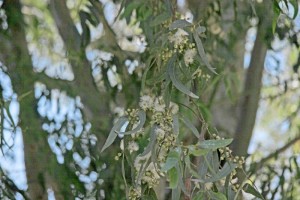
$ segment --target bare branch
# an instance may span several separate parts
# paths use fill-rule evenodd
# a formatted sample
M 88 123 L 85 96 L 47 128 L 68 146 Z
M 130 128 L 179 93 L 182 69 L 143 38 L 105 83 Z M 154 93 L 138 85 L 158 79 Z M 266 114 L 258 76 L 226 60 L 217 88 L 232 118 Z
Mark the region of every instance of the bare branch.
M 279 154 L 283 152 L 293 145 L 298 141 L 300 141 L 300 133 L 299 135 L 295 137 L 295 138 L 288 142 L 283 146 L 259 161 L 250 165 L 250 169 L 249 170 L 250 174 L 249 176 L 253 175 L 256 171 L 262 168 L 265 163 L 279 155 Z

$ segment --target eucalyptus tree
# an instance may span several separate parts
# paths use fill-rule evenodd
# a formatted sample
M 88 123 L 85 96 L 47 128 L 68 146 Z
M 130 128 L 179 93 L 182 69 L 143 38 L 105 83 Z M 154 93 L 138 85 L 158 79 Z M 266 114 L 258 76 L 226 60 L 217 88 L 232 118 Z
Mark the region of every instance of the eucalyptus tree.
M 18 195 L 26 199 L 46 199 L 53 194 L 56 199 L 210 199 L 241 199 L 242 191 L 263 199 L 278 196 L 292 198 L 299 194 L 299 187 L 286 188 L 286 184 L 297 179 L 286 178 L 286 183 L 280 182 L 273 190 L 270 184 L 271 180 L 280 176 L 269 161 L 292 145 L 299 141 L 299 134 L 280 148 L 260 160 L 246 162 L 248 148 L 257 116 L 263 82 L 264 69 L 267 52 L 274 49 L 272 42 L 278 38 L 298 47 L 297 31 L 295 27 L 299 4 L 295 1 L 221 1 L 217 0 L 199 1 L 150 0 L 116 1 L 85 0 L 81 1 L 61 0 L 38 1 L 26 0 L 8 0 L 1 3 L 0 53 L 1 73 L 10 78 L 13 92 L 1 100 L 1 144 L 3 156 L 8 156 L 11 151 L 6 135 L 14 136 L 22 130 L 28 190 L 20 189 L 4 170 L 1 171 L 1 198 L 14 198 Z M 289 167 L 282 167 L 282 173 L 289 171 L 293 178 L 299 170 L 299 159 L 293 156 L 289 159 Z M 249 53 L 249 65 L 244 68 L 245 41 L 250 38 L 254 38 L 248 45 L 253 46 Z M 11 112 L 18 102 L 20 107 L 19 119 Z M 298 73 L 299 60 L 294 66 L 294 74 Z M 258 177 L 262 174 L 269 177 L 266 181 Z M 282 85 L 279 81 L 277 89 L 267 91 L 276 92 Z M 249 29 L 255 32 L 249 37 Z M 253 180 L 256 176 L 257 187 Z

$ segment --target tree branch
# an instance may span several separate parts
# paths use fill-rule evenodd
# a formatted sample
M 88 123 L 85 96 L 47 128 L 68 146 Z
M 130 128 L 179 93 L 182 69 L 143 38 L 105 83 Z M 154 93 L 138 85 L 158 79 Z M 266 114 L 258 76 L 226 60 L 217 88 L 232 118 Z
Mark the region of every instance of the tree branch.
M 261 169 L 265 163 L 274 158 L 279 154 L 285 151 L 286 150 L 298 141 L 300 141 L 300 134 L 293 139 L 287 143 L 282 147 L 278 149 L 274 152 L 270 154 L 264 158 L 259 161 L 255 163 L 252 163 L 250 166 L 249 173 L 250 171 L 249 177 L 254 174 L 257 170 Z
M 262 83 L 261 83 L 264 66 L 264 63 L 267 50 L 267 46 L 265 43 L 265 27 L 260 24 L 257 29 L 257 34 L 254 46 L 251 57 L 250 65 L 247 71 L 245 83 L 244 88 L 244 93 L 242 98 L 242 102 L 240 115 L 237 127 L 235 133 L 234 140 L 232 145 L 232 149 L 235 154 L 241 156 L 246 156 L 255 123 L 257 110 L 258 108 Z

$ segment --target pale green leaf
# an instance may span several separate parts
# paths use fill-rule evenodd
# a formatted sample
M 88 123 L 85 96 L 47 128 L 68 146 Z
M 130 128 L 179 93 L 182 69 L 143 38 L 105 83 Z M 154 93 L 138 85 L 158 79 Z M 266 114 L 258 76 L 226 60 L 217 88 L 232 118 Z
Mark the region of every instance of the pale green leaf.
M 118 134 L 123 135 L 130 135 L 136 133 L 143 128 L 144 125 L 146 120 L 146 113 L 142 110 L 141 109 L 138 113 L 139 121 L 140 121 L 139 123 L 133 130 L 124 132 L 118 132 Z
M 223 194 L 219 192 L 215 192 L 211 191 L 209 192 L 212 199 L 215 200 L 227 200 L 226 196 Z
M 170 18 L 170 13 L 166 12 L 163 13 L 154 18 L 152 22 L 150 24 L 151 27 L 156 26 L 163 23 L 165 21 Z
M 226 163 L 221 170 L 210 178 L 204 180 L 204 182 L 215 182 L 220 180 L 230 174 L 237 166 L 237 164 L 231 163 L 226 162 Z
M 180 152 L 176 151 L 171 151 L 168 156 L 166 162 L 162 168 L 162 171 L 167 171 L 174 167 L 178 164 L 179 161 L 180 163 Z
M 113 143 L 116 138 L 118 134 L 118 132 L 121 128 L 128 120 L 126 117 L 123 117 L 119 118 L 117 122 L 115 124 L 111 130 L 107 139 L 104 145 L 101 150 L 101 153 Z
M 148 154 L 154 147 L 156 141 L 156 137 L 155 130 L 157 126 L 155 125 L 154 124 L 151 128 L 150 133 L 150 140 L 147 146 L 144 151 L 140 156 L 142 157 Z
M 299 10 L 298 12 L 299 9 L 298 0 L 290 0 L 290 2 L 293 6 L 294 8 L 294 12 L 293 19 L 295 19 L 298 14 Z
M 199 97 L 190 91 L 189 90 L 189 89 L 178 80 L 177 79 L 175 73 L 175 67 L 174 63 L 175 65 L 176 56 L 173 56 L 169 61 L 167 65 L 168 69 L 167 67 L 168 73 L 173 84 L 176 88 L 185 94 L 189 95 L 190 97 L 198 99 Z
M 256 197 L 260 199 L 263 199 L 261 193 L 256 190 L 253 186 L 247 183 L 246 183 L 243 188 L 243 191 L 247 193 L 251 194 Z
M 198 51 L 199 55 L 203 61 L 206 66 L 207 66 L 209 70 L 216 74 L 217 74 L 215 70 L 210 64 L 207 57 L 205 52 L 204 49 L 202 42 L 198 35 L 198 33 L 194 32 L 193 31 L 193 36 L 196 43 L 196 44 Z
M 181 119 L 187 127 L 191 130 L 194 135 L 198 138 L 200 137 L 200 133 L 199 132 L 195 126 L 193 124 L 187 117 L 183 116 L 179 119 Z
M 179 179 L 179 175 L 178 170 L 174 167 L 169 170 L 168 171 L 169 184 L 170 188 L 175 189 L 177 187 Z
M 228 146 L 233 140 L 234 139 L 223 139 L 219 140 L 209 140 L 201 141 L 198 145 L 198 147 L 205 149 L 207 149 L 216 150 L 216 149 Z
M 179 20 L 177 20 L 172 23 L 169 28 L 171 30 L 173 30 L 177 28 L 182 28 L 187 27 L 192 25 L 191 23 L 185 20 L 181 19 Z

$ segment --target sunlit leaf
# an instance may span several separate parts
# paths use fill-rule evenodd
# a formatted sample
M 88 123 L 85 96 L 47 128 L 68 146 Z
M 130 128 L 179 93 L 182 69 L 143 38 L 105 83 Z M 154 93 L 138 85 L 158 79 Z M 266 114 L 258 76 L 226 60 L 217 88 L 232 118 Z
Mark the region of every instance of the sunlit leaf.
M 128 120 L 126 117 L 122 117 L 120 118 L 119 118 L 117 122 L 115 124 L 111 130 L 107 139 L 104 145 L 101 150 L 101 153 L 112 144 L 118 135 L 118 132 L 122 127 Z
M 290 2 L 293 6 L 294 8 L 294 12 L 293 19 L 295 19 L 298 14 L 299 6 L 299 5 L 297 0 L 290 0 Z
M 118 134 L 123 135 L 130 135 L 136 133 L 143 128 L 144 125 L 146 120 L 146 113 L 142 110 L 141 109 L 138 113 L 139 121 L 139 123 L 133 130 L 124 132 L 118 132 Z
M 243 188 L 243 191 L 247 193 L 249 193 L 256 197 L 260 199 L 262 199 L 262 195 L 259 193 L 261 192 L 259 192 L 251 185 L 247 183 L 246 183 Z

